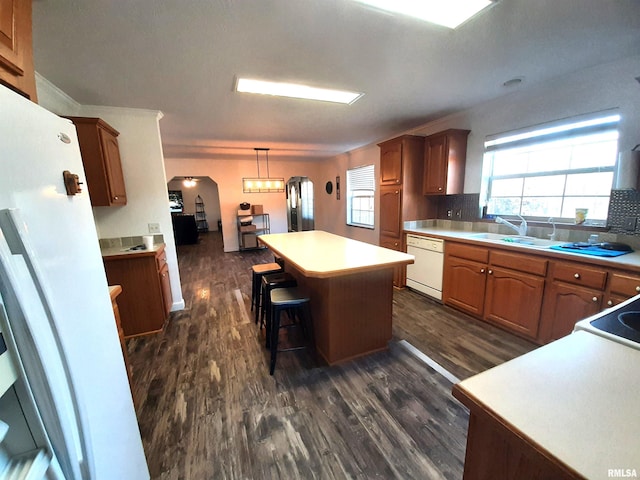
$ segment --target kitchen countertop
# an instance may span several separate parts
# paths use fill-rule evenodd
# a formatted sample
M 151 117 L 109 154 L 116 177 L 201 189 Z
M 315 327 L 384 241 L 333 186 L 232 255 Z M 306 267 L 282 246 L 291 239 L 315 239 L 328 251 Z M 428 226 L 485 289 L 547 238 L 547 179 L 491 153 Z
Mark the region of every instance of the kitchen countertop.
M 101 252 L 102 257 L 115 257 L 119 256 L 142 255 L 155 255 L 160 249 L 164 247 L 164 243 L 159 243 L 154 245 L 152 250 L 148 250 L 144 249 L 140 250 L 129 250 L 130 247 L 122 247 L 124 246 L 103 248 L 102 247 Z
M 607 478 L 609 469 L 634 469 L 640 472 L 640 418 L 638 406 L 640 351 L 586 332 L 574 332 L 566 337 L 461 382 L 455 387 L 509 426 L 526 437 L 527 441 L 549 452 L 560 461 L 587 478 Z
M 541 255 L 557 258 L 612 267 L 627 268 L 635 270 L 640 270 L 640 251 L 635 251 L 631 253 L 615 257 L 598 257 L 577 253 L 556 251 L 546 247 L 532 245 L 514 244 L 500 240 L 485 239 L 472 237 L 486 232 L 459 230 L 454 230 L 436 227 L 412 227 L 403 229 L 405 234 L 416 234 L 449 240 L 461 241 L 467 243 L 503 248 L 516 252 Z M 505 234 L 506 238 L 512 234 Z M 560 244 L 570 242 L 557 242 Z
M 319 230 L 309 231 L 262 235 L 258 237 L 259 241 L 294 265 L 307 277 L 323 278 L 393 267 L 414 263 L 414 256 L 343 237 Z

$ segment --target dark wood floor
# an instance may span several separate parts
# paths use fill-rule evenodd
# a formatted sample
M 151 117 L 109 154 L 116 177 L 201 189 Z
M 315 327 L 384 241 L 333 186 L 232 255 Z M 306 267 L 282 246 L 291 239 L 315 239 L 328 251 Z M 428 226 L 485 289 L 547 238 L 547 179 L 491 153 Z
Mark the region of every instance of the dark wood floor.
M 389 350 L 335 367 L 317 365 L 307 351 L 281 353 L 274 377 L 269 376 L 267 355 L 257 328 L 250 315 L 250 265 L 273 260 L 267 251 L 224 253 L 219 233 L 202 234 L 199 245 L 178 246 L 179 265 L 186 310 L 173 313 L 163 333 L 127 340 L 134 377 L 133 389 L 141 432 L 152 479 L 179 480 L 222 479 L 341 479 L 345 478 L 458 479 L 462 476 L 468 412 L 451 395 L 451 382 L 403 348 L 401 340 L 406 340 L 454 374 L 462 379 L 536 347 L 531 344 L 481 323 L 408 290 L 394 292 L 394 337 Z

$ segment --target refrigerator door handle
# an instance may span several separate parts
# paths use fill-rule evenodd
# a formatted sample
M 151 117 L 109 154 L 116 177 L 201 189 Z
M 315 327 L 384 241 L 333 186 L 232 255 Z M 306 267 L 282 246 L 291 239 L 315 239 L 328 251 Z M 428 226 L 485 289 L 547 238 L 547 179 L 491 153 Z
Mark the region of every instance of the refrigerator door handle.
M 46 285 L 42 283 L 37 258 L 30 244 L 29 235 L 18 209 L 2 209 L 0 213 L 0 289 L 9 317 L 9 325 L 15 338 L 21 362 L 27 374 L 27 379 L 61 467 L 70 480 L 88 480 L 94 478 L 91 454 L 88 423 L 69 370 L 68 361 L 57 328 Z M 11 324 L 12 313 L 21 320 L 13 328 Z M 64 386 L 51 381 L 52 377 L 63 381 Z M 25 299 L 25 290 L 33 293 Z M 64 401 L 54 402 L 55 397 Z M 50 357 L 41 357 L 48 352 Z

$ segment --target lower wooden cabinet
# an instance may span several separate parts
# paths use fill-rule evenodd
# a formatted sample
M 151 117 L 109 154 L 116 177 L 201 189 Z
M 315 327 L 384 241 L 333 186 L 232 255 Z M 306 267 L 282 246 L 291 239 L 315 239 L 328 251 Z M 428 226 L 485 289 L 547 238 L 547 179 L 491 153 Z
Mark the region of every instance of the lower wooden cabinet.
M 452 394 L 470 410 L 463 478 L 467 480 L 521 479 L 540 480 L 577 480 L 583 478 L 533 442 L 521 432 L 497 417 L 481 402 L 464 391 L 459 385 L 454 385 Z
M 103 256 L 108 283 L 121 285 L 123 291 L 118 298 L 118 304 L 123 332 L 125 337 L 154 333 L 162 330 L 171 308 L 172 303 L 170 283 L 164 246 L 154 252 L 138 252 L 130 254 Z
M 445 262 L 443 288 L 443 300 L 445 304 L 455 307 L 481 319 L 505 328 L 512 332 L 533 340 L 537 338 L 544 289 L 547 261 L 526 255 L 492 251 L 486 248 L 453 243 L 445 243 Z
M 540 344 L 548 343 L 571 333 L 577 322 L 640 293 L 640 273 L 611 268 L 587 262 L 567 261 L 539 253 L 521 253 L 508 250 L 446 240 L 443 287 L 443 303 Z
M 120 285 L 111 285 L 109 289 L 113 312 L 120 342 L 121 349 L 125 366 L 127 373 L 130 387 L 133 398 L 132 381 L 132 368 L 130 364 L 122 326 L 121 318 L 117 301 L 117 297 L 122 293 L 122 289 Z
M 558 339 L 571 333 L 574 327 L 577 322 L 600 311 L 602 304 L 603 292 L 599 290 L 589 289 L 568 284 L 561 283 L 557 283 L 550 286 L 545 293 L 545 303 L 544 322 L 549 324 L 548 328 L 549 332 L 544 338 L 544 343 Z
M 541 343 L 547 343 L 567 335 L 572 332 L 576 322 L 599 312 L 602 308 L 608 273 L 606 269 L 575 262 L 554 261 L 551 266 L 547 288 L 545 292 L 544 303 L 541 322 L 541 331 L 539 337 Z
M 386 236 L 381 235 L 379 243 L 381 247 L 387 248 L 393 250 L 400 251 L 404 251 L 403 243 L 401 238 Z M 406 267 L 404 266 L 394 268 L 393 284 L 397 287 L 404 287 L 406 284 Z
M 507 328 L 533 340 L 537 337 L 540 319 L 545 281 L 544 277 L 496 267 L 491 267 L 488 271 L 488 279 L 485 300 L 485 306 L 484 319 Z
M 485 264 L 463 258 L 451 256 L 447 256 L 445 259 L 443 285 L 443 302 L 448 305 L 453 306 L 470 314 L 479 317 L 483 316 L 484 308 L 484 299 L 486 287 L 486 275 L 487 265 Z
M 625 272 L 612 272 L 610 276 L 608 288 L 605 297 L 603 305 L 604 308 L 608 308 L 614 306 L 631 297 L 640 294 L 640 276 Z

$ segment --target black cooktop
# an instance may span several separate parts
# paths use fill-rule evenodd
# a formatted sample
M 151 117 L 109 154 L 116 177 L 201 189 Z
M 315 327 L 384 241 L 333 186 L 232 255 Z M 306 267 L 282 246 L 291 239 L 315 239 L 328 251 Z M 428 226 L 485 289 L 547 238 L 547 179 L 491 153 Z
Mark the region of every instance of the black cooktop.
M 640 299 L 638 299 L 597 319 L 590 322 L 592 326 L 601 330 L 618 336 L 630 340 L 640 343 Z

